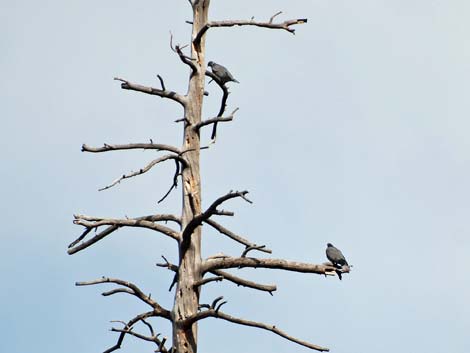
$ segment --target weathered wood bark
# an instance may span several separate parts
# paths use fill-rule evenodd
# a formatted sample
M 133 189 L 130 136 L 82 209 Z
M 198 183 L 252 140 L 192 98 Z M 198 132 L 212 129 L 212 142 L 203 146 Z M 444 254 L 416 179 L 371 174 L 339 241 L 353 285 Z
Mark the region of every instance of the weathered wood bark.
M 196 45 L 192 43 L 191 55 L 197 70 L 191 71 L 188 90 L 187 101 L 185 108 L 185 122 L 183 150 L 190 150 L 185 155 L 188 165 L 182 172 L 183 188 L 182 229 L 184 229 L 195 216 L 201 213 L 201 189 L 199 163 L 200 155 L 200 135 L 198 130 L 193 127 L 201 121 L 202 107 L 205 79 L 205 38 L 203 37 Z M 197 313 L 199 302 L 199 288 L 193 285 L 201 279 L 201 228 L 197 227 L 191 235 L 180 241 L 179 254 L 179 266 L 178 279 L 173 310 L 173 353 L 195 353 L 197 349 L 197 322 L 190 325 L 183 324 L 184 319 Z M 193 5 L 193 18 L 192 39 L 196 36 L 208 21 L 209 0 L 202 0 Z

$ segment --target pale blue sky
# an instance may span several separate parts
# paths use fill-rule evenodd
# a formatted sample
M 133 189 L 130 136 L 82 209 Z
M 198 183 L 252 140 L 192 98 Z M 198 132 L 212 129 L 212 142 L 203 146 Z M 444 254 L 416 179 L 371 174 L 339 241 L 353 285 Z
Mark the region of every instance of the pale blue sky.
M 321 276 L 242 269 L 248 278 L 279 285 L 274 297 L 226 283 L 208 285 L 202 296 L 204 302 L 224 294 L 228 313 L 273 324 L 299 337 L 330 348 L 333 353 L 412 352 L 441 353 L 466 353 L 470 351 L 470 279 L 468 272 L 470 265 L 470 187 L 470 99 L 470 2 L 461 0 L 237 1 L 211 0 L 211 19 L 265 19 L 283 9 L 282 18 L 308 17 L 308 24 L 297 27 L 297 34 L 250 28 L 215 29 L 208 31 L 207 58 L 226 65 L 241 83 L 232 84 L 228 110 L 241 107 L 233 123 L 220 126 L 217 144 L 202 153 L 203 204 L 232 189 L 249 189 L 253 205 L 234 200 L 226 208 L 236 211 L 236 218 L 220 220 L 224 225 L 274 250 L 273 256 L 316 263 L 323 262 L 325 245 L 330 241 L 342 249 L 355 270 L 342 281 Z M 1 232 L 0 351 L 12 353 L 34 352 L 100 352 L 113 345 L 116 337 L 108 320 L 126 320 L 145 308 L 128 296 L 100 297 L 104 287 L 76 288 L 73 282 L 107 275 L 133 281 L 171 308 L 170 274 L 154 266 L 162 254 L 176 260 L 173 241 L 142 230 L 123 230 L 76 256 L 67 256 L 66 247 L 82 230 L 72 224 L 72 213 L 119 217 L 179 211 L 180 195 L 175 192 L 162 206 L 155 203 L 172 183 L 172 162 L 105 192 L 96 191 L 124 172 L 139 168 L 155 156 L 150 151 L 88 155 L 80 152 L 81 144 L 145 142 L 181 143 L 181 126 L 172 122 L 182 114 L 178 106 L 158 98 L 121 90 L 114 76 L 158 87 L 157 73 L 163 75 L 168 88 L 186 92 L 187 70 L 168 47 L 170 29 L 181 44 L 188 42 L 190 11 L 187 1 L 62 1 L 0 0 L 0 104 L 2 115 L 0 192 Z M 308 352 L 270 333 L 210 319 L 200 325 L 200 352 Z M 221 251 L 238 256 L 243 249 L 207 229 L 204 238 L 204 256 Z M 210 85 L 204 115 L 211 118 L 219 107 L 217 86 Z M 121 352 L 152 352 L 153 346 L 128 338 Z M 170 327 L 163 321 L 157 328 L 168 336 Z

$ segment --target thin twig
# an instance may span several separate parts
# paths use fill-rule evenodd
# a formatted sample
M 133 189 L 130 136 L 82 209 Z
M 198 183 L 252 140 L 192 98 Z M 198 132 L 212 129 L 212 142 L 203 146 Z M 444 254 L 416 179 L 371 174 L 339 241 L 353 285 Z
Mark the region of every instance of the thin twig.
M 210 306 L 210 308 L 215 309 L 216 306 L 219 301 L 223 300 L 224 297 L 222 296 L 218 296 L 220 297 L 215 298 Z
M 159 79 L 161 86 L 162 90 L 165 91 L 166 89 L 163 78 L 158 73 L 157 78 Z
M 280 11 L 278 12 L 272 16 L 271 17 L 269 21 L 269 22 L 271 25 L 273 21 L 275 17 L 276 17 L 281 14 L 282 14 L 282 11 Z

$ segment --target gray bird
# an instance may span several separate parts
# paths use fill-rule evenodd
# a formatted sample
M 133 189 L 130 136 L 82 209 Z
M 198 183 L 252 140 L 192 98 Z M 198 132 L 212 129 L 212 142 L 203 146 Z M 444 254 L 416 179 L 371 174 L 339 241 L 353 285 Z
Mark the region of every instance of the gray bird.
M 222 84 L 224 84 L 228 82 L 234 82 L 239 83 L 225 67 L 216 63 L 212 61 L 208 61 L 208 66 L 211 67 L 212 73 L 220 80 Z
M 327 243 L 326 255 L 328 259 L 334 266 L 338 268 L 342 268 L 344 266 L 348 266 L 349 268 L 349 265 L 341 251 L 335 247 L 330 243 Z M 342 279 L 341 272 L 337 271 L 338 276 L 340 280 Z

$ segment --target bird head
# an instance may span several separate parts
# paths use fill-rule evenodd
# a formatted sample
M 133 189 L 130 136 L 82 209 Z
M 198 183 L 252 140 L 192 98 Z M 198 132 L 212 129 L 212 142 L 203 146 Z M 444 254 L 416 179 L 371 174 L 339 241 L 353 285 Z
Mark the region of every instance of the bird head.
M 327 247 L 333 247 L 333 245 L 331 243 L 327 243 Z
M 214 63 L 213 61 L 209 61 L 207 65 L 210 67 L 211 67 L 215 64 Z

